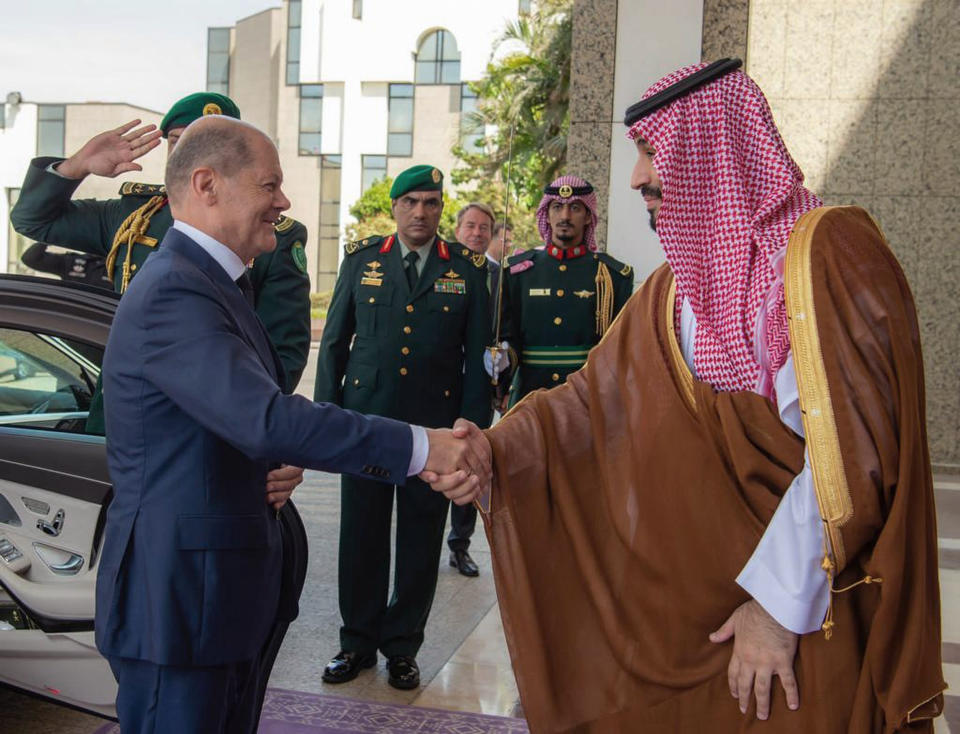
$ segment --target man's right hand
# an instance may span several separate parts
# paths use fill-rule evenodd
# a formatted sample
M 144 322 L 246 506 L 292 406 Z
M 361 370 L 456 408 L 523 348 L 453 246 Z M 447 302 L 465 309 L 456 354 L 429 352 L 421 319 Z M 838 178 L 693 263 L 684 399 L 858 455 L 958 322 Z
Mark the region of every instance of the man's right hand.
M 104 132 L 92 138 L 75 154 L 58 165 L 55 170 L 64 177 L 72 179 L 81 179 L 90 174 L 113 178 L 123 173 L 142 170 L 142 166 L 133 162 L 159 145 L 162 133 L 152 124 L 136 128 L 142 120 L 135 119 L 115 129 Z
M 468 504 L 490 485 L 492 474 L 492 450 L 482 431 L 474 424 L 462 418 L 457 420 L 452 430 L 441 429 L 428 430 L 429 452 L 425 468 L 420 477 L 457 504 Z M 442 482 L 442 486 L 437 486 L 436 482 Z

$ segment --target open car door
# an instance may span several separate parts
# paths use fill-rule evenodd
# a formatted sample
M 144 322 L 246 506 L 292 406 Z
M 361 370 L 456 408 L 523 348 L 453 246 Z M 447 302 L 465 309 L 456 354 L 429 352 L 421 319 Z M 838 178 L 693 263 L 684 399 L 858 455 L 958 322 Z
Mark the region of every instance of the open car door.
M 85 422 L 118 297 L 110 291 L 40 278 L 0 275 L 0 597 L 0 681 L 65 703 L 113 717 L 116 687 L 109 667 L 94 646 L 93 627 L 97 555 L 111 489 L 107 469 L 104 437 L 86 435 Z

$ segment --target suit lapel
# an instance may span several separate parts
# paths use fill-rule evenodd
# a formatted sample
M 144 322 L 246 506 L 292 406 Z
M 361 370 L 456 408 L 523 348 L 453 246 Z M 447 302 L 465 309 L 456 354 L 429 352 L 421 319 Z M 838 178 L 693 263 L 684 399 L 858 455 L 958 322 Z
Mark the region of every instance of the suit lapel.
M 438 254 L 437 242 L 435 241 L 432 247 L 422 270 L 418 281 L 416 287 L 410 297 L 411 301 L 419 297 L 429 290 L 433 288 L 434 282 L 441 274 L 445 265 L 449 265 L 449 262 L 441 260 Z
M 278 359 L 264 327 L 239 288 L 229 277 L 224 269 L 198 245 L 191 239 L 178 230 L 171 228 L 164 240 L 164 246 L 170 246 L 193 262 L 211 281 L 227 306 L 227 310 L 266 369 L 279 385 L 283 371 L 278 372 Z

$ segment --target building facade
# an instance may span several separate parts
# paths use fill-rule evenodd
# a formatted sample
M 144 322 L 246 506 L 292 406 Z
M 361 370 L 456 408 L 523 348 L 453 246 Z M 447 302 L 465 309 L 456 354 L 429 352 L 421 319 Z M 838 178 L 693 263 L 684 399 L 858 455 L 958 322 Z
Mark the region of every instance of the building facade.
M 667 4 L 650 0 L 575 0 L 571 116 L 568 167 L 603 185 L 601 224 L 612 254 L 632 264 L 641 280 L 663 261 L 659 245 L 646 223 L 646 211 L 628 184 L 635 152 L 624 136 L 623 114 L 653 81 L 683 65 L 737 55 L 766 94 L 786 144 L 806 175 L 806 183 L 829 204 L 858 204 L 876 217 L 906 274 L 916 300 L 924 349 L 930 450 L 935 464 L 960 467 L 960 372 L 956 363 L 960 342 L 960 304 L 955 296 L 960 270 L 960 127 L 956 112 L 960 99 L 960 4 L 952 0 L 820 0 L 804 3 L 781 0 L 676 0 Z
M 144 124 L 159 124 L 163 114 L 133 105 L 95 102 L 83 103 L 40 103 L 23 100 L 18 92 L 9 92 L 0 106 L 0 219 L 0 272 L 33 274 L 20 261 L 20 255 L 33 241 L 15 233 L 9 223 L 9 213 L 16 201 L 31 159 L 37 156 L 69 156 L 95 135 L 136 118 L 141 119 Z M 144 171 L 121 175 L 114 179 L 91 176 L 82 183 L 75 196 L 79 198 L 114 198 L 124 181 L 162 182 L 165 160 L 165 146 L 160 146 L 140 161 Z
M 285 191 L 293 203 L 289 214 L 305 223 L 309 229 L 308 266 L 314 291 L 330 291 L 337 273 L 345 225 L 350 221 L 349 208 L 372 181 L 419 163 L 433 164 L 448 174 L 456 163 L 450 149 L 477 134 L 465 124 L 464 113 L 473 109 L 474 97 L 466 82 L 480 80 L 503 27 L 529 4 L 515 0 L 491 0 L 483 5 L 445 0 L 417 0 L 400 4 L 388 0 L 285 0 L 281 8 L 272 8 L 239 21 L 231 28 L 209 28 L 207 90 L 225 92 L 237 102 L 243 117 L 268 133 L 277 142 L 285 175 Z

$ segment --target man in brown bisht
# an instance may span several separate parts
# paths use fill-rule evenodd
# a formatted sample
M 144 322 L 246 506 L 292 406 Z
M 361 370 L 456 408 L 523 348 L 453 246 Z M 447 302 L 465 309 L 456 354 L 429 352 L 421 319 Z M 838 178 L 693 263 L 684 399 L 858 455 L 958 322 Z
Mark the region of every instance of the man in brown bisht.
M 533 392 L 486 434 L 470 429 L 468 440 L 490 442 L 496 474 L 486 520 L 502 617 L 525 712 L 533 732 L 929 732 L 943 705 L 935 512 L 925 428 L 923 370 L 914 302 L 902 272 L 869 214 L 858 207 L 826 207 L 802 185 L 802 174 L 783 144 L 763 95 L 732 59 L 683 69 L 659 81 L 628 112 L 626 121 L 639 154 L 631 185 L 642 192 L 668 261 L 635 294 L 582 368 L 557 389 Z M 434 478 L 435 489 L 463 483 L 463 474 Z

